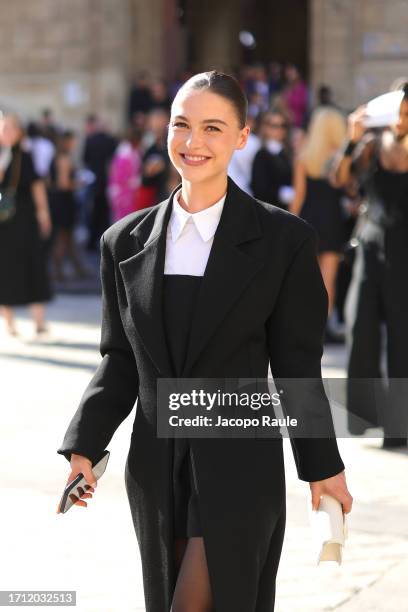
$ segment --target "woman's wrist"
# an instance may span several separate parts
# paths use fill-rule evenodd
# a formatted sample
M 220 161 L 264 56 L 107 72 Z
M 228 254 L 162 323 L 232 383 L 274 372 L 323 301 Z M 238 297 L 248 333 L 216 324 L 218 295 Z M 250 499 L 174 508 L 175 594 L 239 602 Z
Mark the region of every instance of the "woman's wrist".
M 358 143 L 358 140 L 353 139 L 349 138 L 345 144 L 344 146 L 343 153 L 344 156 L 352 156 L 356 147 Z
M 46 219 L 47 221 L 50 217 L 49 211 L 46 209 L 40 209 L 36 211 L 36 213 L 37 219 L 41 220 Z

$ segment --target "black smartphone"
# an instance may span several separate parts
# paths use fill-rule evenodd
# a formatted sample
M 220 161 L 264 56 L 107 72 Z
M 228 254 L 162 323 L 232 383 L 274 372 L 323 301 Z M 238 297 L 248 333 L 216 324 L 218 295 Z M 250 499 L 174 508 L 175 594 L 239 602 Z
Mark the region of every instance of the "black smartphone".
M 68 484 L 64 490 L 59 507 L 59 513 L 65 513 L 74 505 L 74 501 L 71 499 L 70 494 L 74 494 L 79 499 L 81 494 L 77 487 L 81 487 L 86 493 L 87 489 L 84 487 L 88 484 L 82 473 L 79 473 L 75 479 Z M 92 470 L 97 480 L 102 476 L 105 471 L 109 457 L 111 451 L 105 450 L 102 455 L 92 466 Z

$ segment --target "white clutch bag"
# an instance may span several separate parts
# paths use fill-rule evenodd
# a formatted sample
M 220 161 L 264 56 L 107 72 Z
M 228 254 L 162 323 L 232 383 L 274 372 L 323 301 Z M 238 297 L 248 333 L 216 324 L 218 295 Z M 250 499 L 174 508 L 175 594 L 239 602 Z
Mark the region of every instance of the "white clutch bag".
M 336 562 L 340 565 L 342 561 L 342 554 L 344 545 L 348 535 L 348 529 L 346 517 L 343 513 L 341 504 L 331 496 L 324 494 L 321 498 L 319 507 L 317 511 L 312 511 L 310 503 L 310 497 L 308 501 L 309 517 L 317 550 L 317 564 L 324 561 L 332 561 Z

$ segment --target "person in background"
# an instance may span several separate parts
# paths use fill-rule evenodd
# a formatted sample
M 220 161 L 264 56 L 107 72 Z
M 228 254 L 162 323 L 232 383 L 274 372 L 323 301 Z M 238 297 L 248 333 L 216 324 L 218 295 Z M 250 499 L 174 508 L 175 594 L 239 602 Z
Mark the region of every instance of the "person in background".
M 406 268 L 408 255 L 408 83 L 401 88 L 404 92 L 396 122 L 375 133 L 365 127 L 366 106 L 360 107 L 349 116 L 348 135 L 349 140 L 339 156 L 336 172 L 338 183 L 345 186 L 352 177 L 364 188 L 366 210 L 356 236 L 357 243 L 351 281 L 345 304 L 345 314 L 349 355 L 347 371 L 347 397 L 348 425 L 350 433 L 361 436 L 368 427 L 382 426 L 384 430 L 383 448 L 406 448 L 408 433 L 407 387 L 408 373 L 407 347 L 408 343 L 408 286 Z M 384 323 L 386 334 L 386 382 L 382 373 L 382 327 Z
M 58 135 L 61 131 L 54 118 L 53 111 L 47 108 L 43 109 L 39 123 L 40 130 L 43 137 L 48 139 L 49 141 L 55 145 Z
M 250 94 L 257 94 L 260 98 L 261 105 L 263 110 L 269 108 L 270 96 L 268 77 L 265 67 L 261 63 L 254 65 L 253 77 Z
M 283 84 L 282 73 L 282 65 L 276 61 L 272 61 L 269 65 L 268 84 L 269 82 L 269 94 L 270 98 L 274 96 L 280 92 L 282 88 Z
M 259 92 L 253 92 L 248 95 L 248 111 L 251 116 L 256 116 L 263 112 L 267 112 L 269 105 L 264 96 Z
M 111 211 L 111 219 L 113 223 L 134 211 L 136 194 L 141 182 L 142 158 L 141 145 L 142 133 L 140 129 L 131 126 L 128 131 L 127 137 L 120 143 L 115 153 L 110 166 L 108 178 L 108 194 Z
M 147 127 L 153 142 L 146 150 L 143 157 L 142 176 L 142 183 L 136 195 L 136 210 L 152 206 L 164 199 L 168 196 L 168 187 L 170 160 L 168 155 L 166 139 L 168 130 L 169 114 L 162 109 L 156 109 L 151 111 L 148 117 Z
M 288 145 L 288 130 L 289 126 L 284 115 L 277 111 L 272 110 L 263 114 L 260 123 L 260 136 L 262 145 L 255 156 L 252 168 L 251 187 L 254 197 L 287 210 L 288 204 L 293 195 L 292 182 L 292 157 Z
M 129 95 L 128 112 L 129 123 L 133 124 L 134 115 L 138 113 L 142 113 L 145 115 L 152 109 L 153 105 L 152 93 L 150 88 L 151 82 L 151 78 L 150 73 L 146 70 L 142 70 L 137 75 L 133 87 L 132 87 Z
M 52 256 L 56 280 L 62 282 L 66 280 L 63 268 L 65 257 L 68 256 L 72 263 L 78 278 L 86 278 L 87 274 L 80 259 L 74 239 L 74 231 L 77 209 L 75 194 L 77 186 L 75 178 L 75 169 L 72 158 L 77 142 L 75 134 L 72 130 L 65 130 L 57 141 L 57 151 L 50 168 L 49 187 L 49 197 L 54 229 Z
M 171 102 L 166 82 L 162 79 L 157 79 L 152 82 L 150 89 L 152 100 L 152 109 L 160 108 L 170 113 Z
M 33 122 L 30 122 L 27 127 L 27 145 L 31 153 L 35 170 L 38 175 L 43 178 L 47 178 L 49 174 L 51 162 L 54 157 L 56 148 L 54 144 L 49 139 L 44 137 L 41 130 L 37 124 Z
M 325 107 L 329 107 L 337 109 L 341 112 L 340 108 L 335 102 L 333 98 L 333 92 L 331 88 L 327 85 L 322 84 L 318 87 L 316 98 L 316 102 L 313 107 L 306 113 L 303 121 L 302 128 L 306 131 L 309 125 L 313 112 L 319 108 Z
M 328 178 L 328 165 L 344 141 L 346 134 L 346 121 L 342 114 L 333 108 L 323 108 L 316 111 L 312 118 L 305 142 L 295 163 L 294 174 L 294 198 L 290 206 L 290 211 L 308 221 L 315 229 L 318 235 L 318 258 L 321 271 L 328 295 L 328 317 L 332 314 L 335 297 L 335 287 L 337 271 L 345 239 L 345 223 L 341 205 L 342 191 L 335 186 Z M 326 332 L 326 342 L 341 341 L 331 328 L 329 322 Z
M 333 90 L 328 86 L 323 84 L 318 88 L 317 101 L 317 106 L 330 106 L 338 108 L 333 99 Z
M 86 136 L 83 153 L 83 165 L 95 175 L 95 180 L 92 186 L 92 205 L 89 222 L 89 229 L 88 250 L 98 250 L 100 237 L 110 224 L 110 211 L 107 196 L 107 178 L 108 168 L 116 148 L 117 144 L 116 140 L 104 127 L 102 123 L 96 115 L 92 114 L 88 116 L 86 124 Z
M 288 64 L 285 68 L 284 74 L 285 80 L 285 85 L 282 92 L 282 96 L 285 102 L 290 115 L 291 123 L 296 127 L 301 127 L 303 123 L 304 117 L 307 110 L 308 100 L 308 92 L 306 84 L 303 80 L 296 66 L 292 64 Z
M 48 276 L 47 263 L 48 240 L 52 229 L 45 186 L 43 180 L 36 174 L 30 153 L 23 148 L 24 132 L 20 120 L 14 114 L 0 116 L 0 144 L 2 148 L 0 158 L 0 193 L 5 194 L 9 188 L 15 188 L 15 213 L 8 219 L 4 218 L 4 212 L 0 204 L 0 303 L 8 334 L 14 336 L 18 334 L 15 323 L 13 306 L 29 305 L 34 322 L 36 335 L 40 335 L 48 331 L 45 321 L 45 303 L 51 300 L 53 296 Z
M 259 115 L 250 115 L 248 112 L 247 124 L 251 130 L 248 137 L 246 145 L 244 148 L 235 150 L 232 155 L 228 169 L 228 174 L 240 188 L 244 190 L 248 194 L 252 195 L 251 180 L 253 161 L 261 145 L 260 139 L 258 135 Z

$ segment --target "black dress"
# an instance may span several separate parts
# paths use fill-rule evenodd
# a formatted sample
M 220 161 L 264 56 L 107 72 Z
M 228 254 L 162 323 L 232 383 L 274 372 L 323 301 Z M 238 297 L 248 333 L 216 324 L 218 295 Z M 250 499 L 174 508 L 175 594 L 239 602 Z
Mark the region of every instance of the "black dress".
M 164 275 L 163 290 L 163 310 L 166 338 L 175 376 L 179 376 L 183 368 L 188 344 L 191 322 L 201 282 L 203 276 L 177 275 Z M 175 510 L 174 508 L 175 523 L 174 528 L 175 537 L 179 538 L 184 537 L 201 536 L 199 509 L 189 442 L 187 438 L 175 438 L 173 450 L 173 487 Z
M 341 252 L 346 240 L 346 234 L 345 219 L 342 212 L 340 199 L 342 194 L 341 190 L 332 187 L 326 179 L 322 178 L 314 178 L 307 176 L 306 193 L 305 199 L 299 216 L 311 224 L 317 232 L 318 236 L 318 252 Z
M 167 151 L 167 147 L 165 143 L 155 142 L 147 149 L 143 156 L 143 164 L 154 158 L 157 158 L 164 162 L 164 168 L 156 174 L 152 176 L 148 176 L 142 173 L 142 185 L 146 187 L 151 187 L 155 188 L 155 202 L 153 203 L 159 202 L 168 197 L 168 191 L 167 184 L 169 176 L 170 166 L 170 159 Z
M 75 193 L 73 189 L 59 189 L 57 186 L 57 168 L 56 166 L 57 158 L 54 158 L 51 163 L 50 168 L 50 183 L 48 192 L 52 221 L 55 228 L 73 229 L 76 221 L 76 204 Z M 75 175 L 75 169 L 72 167 L 70 174 L 70 180 L 73 180 Z
M 31 193 L 32 183 L 40 178 L 35 171 L 30 153 L 23 151 L 17 144 L 12 151 L 12 159 L 5 173 L 3 181 L 0 185 L 0 190 L 10 184 L 13 166 L 21 152 L 21 166 L 16 195 L 16 214 L 10 219 L 0 223 L 0 304 L 10 306 L 24 305 L 49 301 L 53 297 L 49 279 L 47 265 L 49 241 L 41 237 L 35 213 L 35 206 Z

